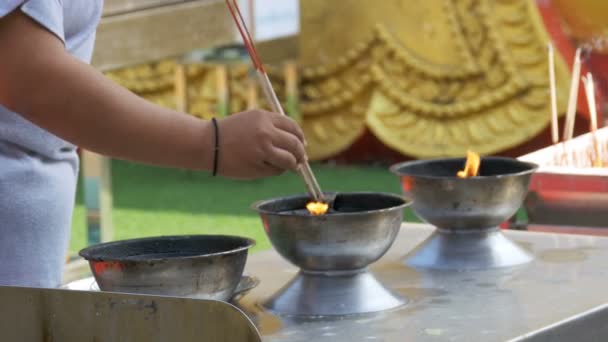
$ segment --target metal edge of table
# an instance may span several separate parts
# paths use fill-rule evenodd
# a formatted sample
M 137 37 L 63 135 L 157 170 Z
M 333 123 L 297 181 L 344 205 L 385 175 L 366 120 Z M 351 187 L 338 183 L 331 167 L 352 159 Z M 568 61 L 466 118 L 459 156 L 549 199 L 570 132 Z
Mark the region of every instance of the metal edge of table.
M 530 342 L 549 342 L 561 340 L 582 342 L 591 341 L 600 341 L 608 336 L 608 325 L 605 323 L 608 322 L 608 303 L 573 316 L 520 336 L 509 341 L 510 342 L 519 342 L 523 341 Z
M 2 340 L 19 341 L 111 342 L 116 341 L 164 341 L 173 340 L 187 342 L 201 341 L 228 342 L 238 341 L 255 342 L 261 341 L 261 337 L 257 328 L 248 316 L 238 307 L 225 302 L 174 297 L 104 292 L 1 286 L 0 291 L 0 331 L 2 331 Z

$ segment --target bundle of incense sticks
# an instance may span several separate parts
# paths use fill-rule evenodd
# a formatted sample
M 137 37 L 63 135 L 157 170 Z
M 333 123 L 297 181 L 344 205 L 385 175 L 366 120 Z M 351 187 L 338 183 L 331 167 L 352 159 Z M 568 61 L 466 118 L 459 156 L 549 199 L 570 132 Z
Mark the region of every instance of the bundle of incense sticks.
M 558 128 L 557 101 L 554 60 L 554 51 L 553 47 L 549 42 L 548 49 L 550 90 L 551 106 L 551 133 L 554 150 L 553 163 L 558 166 L 591 167 L 602 167 L 606 164 L 604 160 L 604 154 L 605 146 L 608 141 L 602 143 L 597 135 L 597 115 L 594 84 L 592 74 L 587 72 L 587 76 L 582 78 L 591 118 L 591 140 L 588 148 L 573 148 L 570 143 L 573 137 L 575 122 L 579 88 L 579 83 L 581 80 L 581 47 L 576 50 L 573 67 L 568 106 L 563 134 L 563 143 L 559 143 Z
M 285 113 L 279 101 L 257 52 L 254 43 L 238 5 L 237 0 L 226 0 L 229 9 L 255 68 L 257 77 L 263 91 L 273 111 L 285 115 Z M 299 168 L 299 173 L 305 182 L 308 192 L 314 200 L 320 202 L 324 201 L 323 193 L 307 161 Z

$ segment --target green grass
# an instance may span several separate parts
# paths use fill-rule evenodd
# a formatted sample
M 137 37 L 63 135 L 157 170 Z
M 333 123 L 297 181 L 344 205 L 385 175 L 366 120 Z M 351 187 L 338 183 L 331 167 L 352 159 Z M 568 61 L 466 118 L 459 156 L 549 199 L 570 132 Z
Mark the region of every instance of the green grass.
M 158 235 L 181 234 L 227 234 L 248 236 L 257 240 L 256 250 L 265 249 L 270 247 L 262 228 L 257 214 L 249 208 L 254 201 L 280 196 L 290 195 L 303 192 L 304 187 L 299 177 L 292 173 L 268 179 L 252 181 L 232 181 L 194 172 L 150 167 L 119 161 L 113 161 L 112 168 L 113 195 L 114 207 L 113 214 L 114 240 Z M 312 166 L 323 189 L 327 191 L 375 191 L 400 193 L 399 180 L 385 168 Z M 83 206 L 81 188 L 79 188 L 74 216 L 70 250 L 75 253 L 86 245 L 85 211 Z M 410 212 L 406 212 L 406 220 L 416 220 Z

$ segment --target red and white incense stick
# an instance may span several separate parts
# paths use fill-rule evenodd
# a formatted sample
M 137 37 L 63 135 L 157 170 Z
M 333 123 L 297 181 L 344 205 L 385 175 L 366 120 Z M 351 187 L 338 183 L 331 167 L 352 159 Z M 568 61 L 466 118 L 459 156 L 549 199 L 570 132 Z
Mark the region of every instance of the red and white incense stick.
M 237 0 L 226 0 L 228 7 L 233 18 L 254 66 L 256 70 L 256 75 L 264 93 L 273 111 L 285 115 L 284 111 L 273 88 L 269 78 L 261 62 L 254 43 L 238 5 Z M 308 162 L 306 160 L 299 169 L 299 173 L 305 182 L 308 191 L 315 201 L 323 201 L 323 194 Z

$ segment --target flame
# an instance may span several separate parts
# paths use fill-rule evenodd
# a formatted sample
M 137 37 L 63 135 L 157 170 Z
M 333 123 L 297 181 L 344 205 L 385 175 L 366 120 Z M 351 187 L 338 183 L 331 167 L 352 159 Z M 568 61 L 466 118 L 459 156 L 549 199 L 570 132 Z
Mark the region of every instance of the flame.
M 465 178 L 474 177 L 478 175 L 479 168 L 480 164 L 480 156 L 476 153 L 468 150 L 466 162 L 464 170 L 457 172 L 457 176 L 461 178 Z
M 329 208 L 329 204 L 322 202 L 316 202 L 312 201 L 314 202 L 309 202 L 306 206 L 307 209 L 312 215 L 317 216 L 326 214 Z

